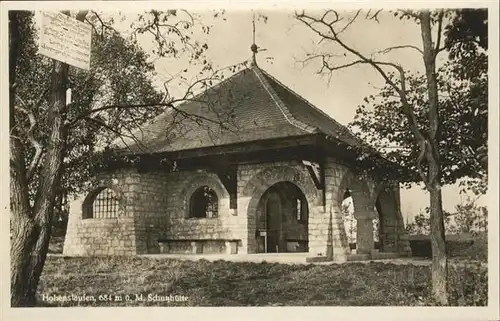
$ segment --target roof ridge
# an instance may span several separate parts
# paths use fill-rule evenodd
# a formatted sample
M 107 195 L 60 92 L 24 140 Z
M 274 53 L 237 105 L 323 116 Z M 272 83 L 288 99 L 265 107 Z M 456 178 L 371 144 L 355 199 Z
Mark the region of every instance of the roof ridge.
M 279 96 L 269 84 L 266 79 L 264 79 L 258 74 L 263 72 L 263 70 L 257 66 L 252 66 L 250 69 L 254 72 L 258 79 L 261 84 L 270 96 L 288 123 L 300 129 L 309 133 L 313 133 L 318 131 L 318 128 L 309 125 L 295 118 L 284 103 Z
M 353 137 L 357 139 L 357 138 L 348 128 L 337 121 L 332 117 L 330 116 L 303 97 L 278 80 L 267 72 L 263 70 L 260 71 L 270 78 L 285 89 L 296 97 L 304 102 L 315 110 L 317 111 L 327 118 L 332 121 L 349 134 L 353 136 Z

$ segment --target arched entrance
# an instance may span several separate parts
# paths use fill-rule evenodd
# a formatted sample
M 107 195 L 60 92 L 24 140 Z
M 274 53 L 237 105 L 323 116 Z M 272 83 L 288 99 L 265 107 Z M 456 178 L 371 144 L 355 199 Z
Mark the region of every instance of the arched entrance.
M 268 188 L 262 195 L 257 206 L 256 217 L 256 253 L 263 253 L 302 252 L 308 252 L 308 205 L 306 197 L 300 189 L 294 184 L 290 182 L 279 182 Z
M 379 234 L 380 242 L 380 252 L 396 252 L 400 253 L 408 251 L 408 244 L 403 237 L 406 233 L 404 227 L 403 219 L 399 209 L 400 207 L 398 199 L 398 191 L 393 187 L 388 187 L 384 188 L 381 188 L 377 196 L 376 203 L 376 208 L 380 218 Z
M 355 254 L 371 255 L 375 247 L 375 240 L 379 238 L 374 236 L 374 225 L 378 224 L 379 219 L 370 188 L 369 179 L 360 175 L 356 175 L 352 172 L 348 171 L 344 176 L 339 187 L 337 199 L 339 208 L 344 217 L 344 225 L 351 249 Z
M 346 188 L 342 197 L 340 207 L 343 218 L 346 235 L 348 240 L 351 253 L 361 253 L 358 249 L 358 217 L 356 217 L 355 209 L 357 205 L 355 199 L 356 197 L 359 203 L 359 197 L 354 196 L 349 188 Z M 365 227 L 366 229 L 364 239 L 372 237 L 373 241 L 373 248 L 378 250 L 380 246 L 381 232 L 381 227 L 380 222 L 382 218 L 380 207 L 380 201 L 378 198 L 372 212 L 379 214 L 374 217 L 371 217 L 372 227 L 372 233 L 369 232 L 369 227 Z M 363 218 L 360 219 L 364 222 Z

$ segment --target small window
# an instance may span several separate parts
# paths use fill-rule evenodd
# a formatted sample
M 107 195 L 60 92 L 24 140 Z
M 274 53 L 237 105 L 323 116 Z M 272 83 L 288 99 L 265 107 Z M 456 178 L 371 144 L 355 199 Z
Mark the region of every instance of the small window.
M 305 200 L 301 198 L 296 198 L 295 203 L 295 210 L 297 222 L 301 223 L 305 223 L 307 220 L 307 206 Z
M 203 186 L 195 191 L 191 197 L 190 204 L 190 217 L 195 218 L 214 218 L 218 216 L 218 199 L 217 195 L 214 190 L 207 186 Z
M 302 214 L 301 201 L 300 199 L 296 199 L 296 207 L 297 221 L 301 221 L 302 219 Z
M 113 218 L 118 216 L 120 204 L 118 199 L 115 194 L 113 190 L 108 188 L 104 188 L 89 195 L 83 206 L 83 218 Z

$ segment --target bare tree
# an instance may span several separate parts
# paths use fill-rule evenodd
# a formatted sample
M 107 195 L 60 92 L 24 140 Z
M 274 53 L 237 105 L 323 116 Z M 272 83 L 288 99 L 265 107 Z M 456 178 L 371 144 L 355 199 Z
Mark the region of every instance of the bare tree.
M 407 95 L 407 87 L 405 69 L 399 64 L 374 58 L 374 53 L 366 54 L 357 50 L 343 38 L 343 34 L 348 29 L 359 19 L 370 19 L 378 22 L 382 10 L 364 12 L 360 9 L 352 15 L 345 17 L 335 10 L 327 10 L 320 15 L 307 14 L 303 11 L 295 14 L 296 18 L 320 37 L 321 41 L 335 43 L 348 55 L 354 58 L 350 62 L 339 64 L 331 63 L 336 54 L 312 54 L 308 56 L 309 61 L 319 59 L 321 63 L 321 72 L 332 72 L 358 65 L 366 65 L 374 68 L 387 84 L 393 87 L 399 98 L 402 106 L 401 111 L 407 118 L 409 127 L 420 150 L 416 165 L 419 174 L 430 196 L 431 230 L 431 241 L 433 254 L 432 268 L 433 294 L 438 304 L 448 305 L 447 282 L 447 262 L 442 204 L 441 179 L 438 139 L 440 132 L 440 126 L 437 83 L 436 78 L 436 56 L 445 49 L 441 40 L 442 29 L 445 12 L 441 10 L 432 13 L 426 10 L 419 11 L 399 10 L 394 14 L 405 19 L 412 20 L 419 24 L 422 41 L 422 47 L 411 45 L 396 45 L 377 52 L 382 54 L 401 49 L 417 51 L 423 58 L 427 83 L 429 130 L 423 130 L 422 125 L 418 123 L 413 107 L 409 102 Z M 433 36 L 432 25 L 437 25 L 437 33 Z M 397 75 L 397 81 L 392 76 L 393 74 Z

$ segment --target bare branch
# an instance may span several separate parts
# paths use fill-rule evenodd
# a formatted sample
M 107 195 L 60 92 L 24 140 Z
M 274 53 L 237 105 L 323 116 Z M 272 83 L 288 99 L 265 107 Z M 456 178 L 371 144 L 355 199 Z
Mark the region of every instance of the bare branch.
M 442 10 L 439 12 L 438 19 L 438 25 L 437 38 L 434 51 L 434 59 L 436 59 L 437 54 L 446 48 L 444 46 L 440 48 L 442 28 L 444 14 L 444 10 Z
M 380 23 L 379 19 L 378 21 L 378 15 L 384 10 L 382 9 L 378 9 L 370 18 L 370 14 L 372 10 L 370 8 L 367 13 L 365 18 L 370 20 L 374 20 L 378 23 Z
M 108 130 L 116 135 L 129 150 L 131 148 L 130 147 L 123 138 L 123 137 L 132 139 L 137 145 L 141 150 L 146 151 L 146 149 L 139 139 L 133 135 L 127 135 L 117 130 L 103 122 L 97 119 L 88 117 L 85 117 L 85 120 L 92 122 Z
M 376 52 L 376 53 L 385 54 L 393 50 L 402 49 L 414 49 L 420 53 L 423 54 L 423 51 L 419 48 L 413 45 L 401 45 L 399 46 L 395 46 L 386 48 L 382 50 Z
M 353 18 L 349 20 L 349 22 L 337 33 L 339 34 L 345 31 L 357 18 L 361 12 L 363 10 L 359 9 L 356 13 Z
M 224 121 L 211 119 L 207 117 L 199 115 L 191 114 L 176 107 L 175 104 L 185 102 L 194 102 L 209 103 L 194 97 L 194 88 L 200 84 L 208 88 L 208 83 L 212 81 L 217 81 L 221 80 L 217 77 L 217 73 L 235 66 L 236 65 L 232 65 L 213 72 L 210 76 L 196 80 L 190 84 L 188 88 L 187 88 L 183 97 L 153 104 L 118 105 L 108 105 L 93 109 L 76 116 L 73 120 L 69 122 L 68 126 L 72 127 L 79 121 L 96 113 L 103 111 L 115 109 L 121 109 L 136 110 L 142 108 L 149 108 L 166 107 L 166 109 L 170 108 L 175 111 L 192 120 L 197 119 L 217 124 L 223 129 L 228 130 L 230 129 L 226 126 L 225 127 Z
M 357 60 L 350 63 L 340 65 L 336 66 L 330 66 L 325 60 L 324 63 L 324 67 L 328 69 L 330 71 L 340 70 L 341 69 L 346 68 L 359 64 L 368 64 L 369 62 L 362 60 Z
M 425 176 L 421 167 L 423 161 L 427 154 L 427 140 L 420 130 L 418 124 L 412 105 L 409 103 L 406 92 L 406 78 L 404 69 L 399 65 L 394 63 L 377 61 L 369 58 L 345 43 L 342 39 L 339 38 L 338 33 L 335 29 L 333 23 L 329 23 L 324 20 L 325 15 L 321 18 L 317 18 L 307 15 L 303 12 L 299 14 L 296 13 L 296 18 L 303 23 L 321 37 L 337 43 L 348 52 L 358 57 L 360 59 L 344 65 L 336 67 L 330 67 L 332 71 L 358 64 L 365 63 L 371 65 L 398 94 L 402 104 L 403 111 L 409 122 L 410 128 L 414 135 L 416 142 L 420 147 L 420 159 L 417 163 L 417 167 L 425 183 L 426 181 Z M 397 85 L 382 68 L 382 66 L 388 66 L 397 70 L 400 80 L 400 86 Z M 420 14 L 416 14 L 412 12 L 405 12 L 405 14 L 420 18 Z M 330 32 L 327 33 L 318 29 L 317 25 L 324 27 Z M 325 61 L 323 57 L 323 66 Z
M 115 33 L 119 33 L 117 30 L 110 25 L 104 22 L 102 18 L 100 16 L 96 11 L 92 10 L 92 14 L 98 19 L 101 26 L 101 38 L 104 34 L 104 29 L 107 29 L 112 31 Z M 95 27 L 94 28 L 95 30 Z

